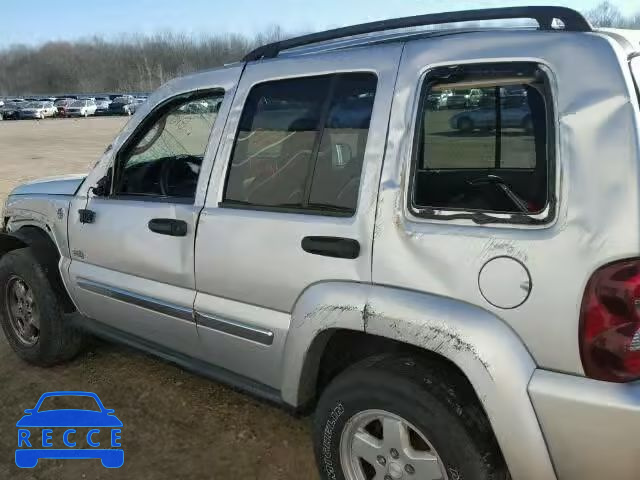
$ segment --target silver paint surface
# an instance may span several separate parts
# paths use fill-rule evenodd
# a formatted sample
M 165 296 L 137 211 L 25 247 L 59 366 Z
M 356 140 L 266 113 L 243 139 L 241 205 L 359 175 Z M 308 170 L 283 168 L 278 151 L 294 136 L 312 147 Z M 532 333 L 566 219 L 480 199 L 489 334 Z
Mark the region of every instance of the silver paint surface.
M 594 480 L 608 479 L 623 480 L 637 480 L 640 474 L 640 444 L 637 439 L 640 428 L 640 382 L 621 384 L 603 382 L 537 369 L 529 385 L 529 392 L 554 461 L 559 479 Z
M 21 184 L 12 190 L 10 195 L 73 195 L 78 189 L 86 177 L 86 174 L 72 174 L 74 175 L 55 176 L 43 178 Z
M 611 385 L 584 379 L 578 349 L 578 313 L 584 285 L 593 271 L 607 262 L 640 255 L 640 111 L 627 58 L 640 47 L 633 35 L 621 32 L 579 34 L 514 30 L 477 32 L 378 45 L 370 44 L 354 48 L 323 46 L 246 66 L 238 65 L 173 80 L 153 94 L 129 122 L 72 198 L 72 179 L 21 186 L 8 199 L 5 212 L 10 230 L 36 225 L 49 233 L 61 252 L 60 270 L 70 295 L 82 314 L 278 389 L 286 403 L 299 405 L 314 395 L 316 372 L 323 344 L 337 328 L 383 336 L 441 354 L 457 365 L 468 377 L 489 418 L 514 480 L 612 478 L 638 478 L 637 423 L 640 400 L 637 385 Z M 555 112 L 558 210 L 552 222 L 542 227 L 479 225 L 467 220 L 439 221 L 412 217 L 406 203 L 411 142 L 421 77 L 436 65 L 519 60 L 540 63 L 550 77 Z M 379 79 L 356 216 L 350 219 L 219 208 L 224 179 L 242 106 L 252 85 L 265 80 L 340 71 L 375 71 Z M 223 88 L 226 94 L 206 152 L 194 206 L 88 198 L 88 190 L 104 175 L 122 145 L 156 106 L 173 96 L 207 88 Z M 78 288 L 79 277 L 131 293 L 273 333 L 273 343 L 266 345 Z M 493 306 L 482 297 L 477 281 L 481 267 L 491 258 L 507 255 L 525 264 L 535 286 L 525 304 L 507 311 Z M 305 255 L 299 241 L 307 235 L 346 236 L 360 241 L 363 253 L 354 261 Z M 183 219 L 190 225 L 187 238 L 151 236 L 145 223 L 157 216 Z M 77 210 L 88 205 L 97 211 L 96 224 L 79 224 Z M 544 368 L 571 373 L 545 373 Z

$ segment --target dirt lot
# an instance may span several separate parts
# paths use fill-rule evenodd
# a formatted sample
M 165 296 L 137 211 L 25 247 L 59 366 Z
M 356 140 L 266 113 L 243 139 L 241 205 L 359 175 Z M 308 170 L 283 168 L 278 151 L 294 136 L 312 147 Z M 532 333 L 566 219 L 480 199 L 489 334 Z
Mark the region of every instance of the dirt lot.
M 317 479 L 311 448 L 308 419 L 295 419 L 282 411 L 149 356 L 121 347 L 100 342 L 91 345 L 86 353 L 69 364 L 49 369 L 39 369 L 23 363 L 11 351 L 4 337 L 0 333 L 0 479 L 179 479 Z M 14 463 L 14 451 L 17 445 L 16 422 L 27 408 L 32 408 L 42 393 L 57 390 L 82 390 L 96 392 L 108 408 L 113 408 L 123 423 L 122 443 L 125 453 L 125 465 L 119 470 L 104 469 L 98 460 L 41 460 L 33 470 L 19 470 Z M 90 118 L 92 119 L 0 122 L 0 202 L 17 183 L 42 176 L 87 171 L 125 123 L 126 118 Z

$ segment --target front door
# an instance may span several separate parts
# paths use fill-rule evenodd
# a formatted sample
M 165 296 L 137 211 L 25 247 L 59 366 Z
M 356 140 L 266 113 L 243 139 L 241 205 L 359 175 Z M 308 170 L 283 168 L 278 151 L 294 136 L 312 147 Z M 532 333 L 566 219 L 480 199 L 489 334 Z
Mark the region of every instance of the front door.
M 208 183 L 211 166 L 230 100 L 230 95 L 225 96 L 225 82 L 216 83 L 214 73 L 213 83 L 206 87 L 181 91 L 157 101 L 115 153 L 111 164 L 99 186 L 75 197 L 72 203 L 69 216 L 69 237 L 71 257 L 69 276 L 74 299 L 81 312 L 91 318 L 154 343 L 193 355 L 198 346 L 196 329 L 193 319 L 193 304 L 195 293 L 194 264 L 194 242 L 197 223 Z M 224 71 L 228 84 L 234 76 Z
M 208 361 L 272 387 L 280 388 L 281 358 L 295 301 L 307 287 L 322 281 L 341 280 L 366 283 L 371 281 L 371 258 L 375 205 L 392 95 L 401 49 L 400 45 L 390 45 L 376 51 L 342 52 L 287 58 L 247 65 L 238 88 L 221 147 L 217 156 L 206 202 L 200 221 L 196 242 L 196 274 L 197 294 L 195 306 L 199 337 Z

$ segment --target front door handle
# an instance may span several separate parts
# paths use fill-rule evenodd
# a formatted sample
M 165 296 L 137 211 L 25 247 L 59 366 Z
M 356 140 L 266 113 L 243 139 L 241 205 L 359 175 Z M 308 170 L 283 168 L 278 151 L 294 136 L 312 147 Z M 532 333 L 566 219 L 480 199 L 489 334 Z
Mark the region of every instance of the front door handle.
M 148 226 L 149 230 L 158 234 L 181 237 L 186 236 L 188 228 L 186 221 L 172 219 L 160 218 L 149 220 Z
M 307 236 L 302 239 L 301 245 L 304 251 L 312 254 L 332 257 L 337 258 L 354 259 L 358 257 L 360 252 L 360 245 L 357 240 L 340 237 L 314 236 Z

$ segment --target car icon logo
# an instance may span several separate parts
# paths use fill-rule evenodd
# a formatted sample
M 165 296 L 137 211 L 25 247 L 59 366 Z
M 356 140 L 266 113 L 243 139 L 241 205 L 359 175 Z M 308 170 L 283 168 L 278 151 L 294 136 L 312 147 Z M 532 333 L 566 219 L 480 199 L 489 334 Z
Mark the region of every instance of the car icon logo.
M 34 468 L 40 459 L 100 459 L 103 466 L 107 468 L 120 468 L 124 462 L 124 452 L 120 443 L 123 424 L 114 414 L 114 409 L 106 409 L 97 395 L 91 392 L 73 391 L 48 392 L 41 396 L 34 408 L 25 410 L 25 415 L 17 422 L 18 432 L 18 447 L 15 452 L 15 464 L 21 468 Z M 49 408 L 54 400 L 72 403 L 81 400 L 91 408 Z

